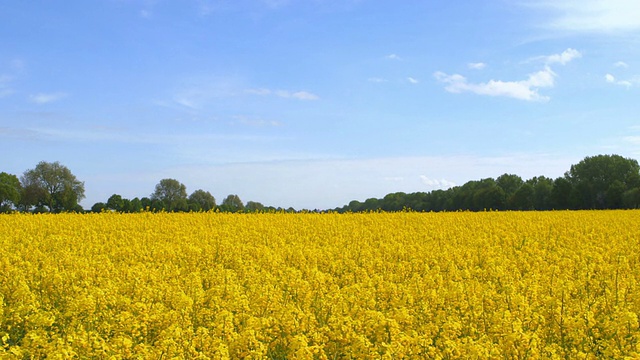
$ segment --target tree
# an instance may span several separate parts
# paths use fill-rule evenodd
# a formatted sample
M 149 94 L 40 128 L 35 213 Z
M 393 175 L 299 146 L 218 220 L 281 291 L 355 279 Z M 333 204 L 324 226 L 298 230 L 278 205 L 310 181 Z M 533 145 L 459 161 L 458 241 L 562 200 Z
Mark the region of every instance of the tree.
M 625 191 L 622 196 L 623 206 L 625 208 L 631 209 L 635 209 L 640 208 L 640 188 L 635 188 Z
M 11 209 L 19 204 L 21 197 L 22 188 L 19 179 L 14 175 L 3 172 L 0 175 L 0 212 L 6 212 L 11 211 Z
M 534 210 L 534 197 L 535 191 L 534 186 L 529 183 L 524 183 L 508 200 L 508 208 L 515 210 Z
M 223 201 L 221 207 L 222 211 L 235 212 L 239 212 L 243 210 L 244 210 L 244 206 L 238 195 L 228 195 Z
M 124 204 L 124 200 L 123 199 L 120 195 L 114 194 L 108 199 L 106 204 L 109 209 L 116 211 L 123 211 Z
M 524 182 L 520 176 L 512 174 L 506 174 L 506 173 L 498 177 L 495 181 L 497 185 L 503 190 L 507 199 L 508 199 L 522 186 Z
M 107 210 L 107 204 L 106 204 L 102 202 L 97 202 L 99 203 L 95 203 L 91 208 L 91 211 L 95 213 L 99 213 L 105 210 Z
M 195 191 L 190 195 L 188 199 L 189 205 L 190 210 L 197 211 L 207 211 L 211 210 L 215 208 L 216 204 L 215 198 L 211 194 L 210 192 L 200 189 Z
M 533 199 L 533 208 L 537 210 L 551 210 L 553 207 L 552 197 L 552 193 L 554 185 L 554 181 L 550 178 L 543 176 L 538 176 L 530 179 L 525 182 L 530 185 L 534 188 Z
M 185 185 L 174 179 L 163 179 L 155 186 L 155 191 L 151 196 L 151 198 L 154 202 L 154 207 L 158 208 L 163 208 L 168 211 L 174 211 L 185 206 L 182 205 L 186 204 L 187 194 Z M 161 207 L 159 203 L 163 203 Z
M 621 196 L 626 190 L 640 186 L 640 166 L 636 160 L 628 159 L 618 155 L 597 155 L 599 156 L 587 157 L 578 163 L 572 166 L 565 176 L 571 183 L 578 192 L 578 207 L 588 209 L 601 209 L 606 208 L 608 204 L 613 204 L 617 205 L 621 204 Z M 609 188 L 616 181 L 618 181 L 611 190 Z
M 258 212 L 263 211 L 265 210 L 265 206 L 261 203 L 260 202 L 248 201 L 246 204 L 245 209 L 246 211 L 253 212 Z
M 84 198 L 84 182 L 79 181 L 71 172 L 67 167 L 57 162 L 50 163 L 42 161 L 33 169 L 26 171 L 21 178 L 22 185 L 25 190 L 25 199 L 24 206 L 29 207 L 34 205 L 38 208 L 46 206 L 49 212 L 72 211 L 78 210 L 78 202 Z
M 134 213 L 139 212 L 144 209 L 143 208 L 142 201 L 137 197 L 135 197 L 129 202 L 128 207 L 129 208 L 124 211 Z
M 553 187 L 551 194 L 552 203 L 554 209 L 559 210 L 563 210 L 570 209 L 574 208 L 575 198 L 575 191 L 571 183 L 566 177 L 560 177 L 554 180 Z

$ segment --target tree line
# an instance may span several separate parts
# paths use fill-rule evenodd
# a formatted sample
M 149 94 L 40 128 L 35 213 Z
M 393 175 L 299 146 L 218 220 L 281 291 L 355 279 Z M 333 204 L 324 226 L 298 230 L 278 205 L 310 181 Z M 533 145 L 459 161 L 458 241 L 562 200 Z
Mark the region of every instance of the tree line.
M 491 178 L 470 181 L 461 186 L 427 192 L 406 193 L 400 192 L 388 194 L 381 199 L 371 198 L 363 202 L 355 200 L 340 208 L 332 209 L 337 212 L 394 211 L 410 210 L 417 211 L 499 210 L 624 209 L 640 208 L 640 166 L 636 160 L 616 155 L 599 155 L 585 158 L 573 166 L 562 176 L 555 179 L 539 176 L 526 180 L 515 174 L 503 174 L 495 179 Z M 78 180 L 67 167 L 57 162 L 50 163 L 42 161 L 19 177 L 4 172 L 0 172 L 0 212 L 63 212 L 68 211 L 85 212 L 79 203 L 85 196 L 84 182 Z M 156 186 L 154 192 L 147 197 L 127 199 L 115 193 L 104 202 L 95 203 L 89 211 L 96 212 L 108 211 L 127 212 L 152 211 L 184 212 L 195 211 L 248 212 L 273 211 L 297 211 L 292 208 L 284 209 L 265 206 L 259 202 L 249 201 L 244 204 L 237 195 L 228 195 L 219 206 L 210 192 L 199 189 L 187 195 L 186 186 L 175 179 L 162 179 Z
M 16 211 L 41 213 L 46 212 L 56 213 L 63 212 L 86 212 L 79 203 L 85 196 L 84 182 L 78 180 L 67 167 L 57 162 L 49 163 L 42 160 L 35 168 L 25 171 L 19 179 L 16 175 L 0 172 L 0 212 L 12 212 Z M 127 212 L 154 211 L 180 212 L 195 211 L 251 212 L 266 211 L 295 211 L 291 208 L 285 209 L 264 206 L 260 202 L 249 201 L 244 204 L 238 195 L 228 195 L 219 206 L 211 192 L 199 189 L 187 196 L 186 186 L 175 179 L 162 179 L 156 186 L 154 192 L 148 197 L 128 199 L 114 193 L 104 202 L 95 203 L 89 211 L 96 212 L 108 211 Z
M 562 176 L 554 179 L 543 176 L 537 176 L 524 181 L 520 176 L 512 174 L 504 174 L 499 177 L 470 181 L 462 185 L 443 190 L 436 190 L 429 192 L 419 192 L 407 194 L 402 192 L 391 193 L 380 199 L 370 198 L 363 202 L 355 200 L 341 208 L 334 209 L 338 212 L 397 211 L 408 209 L 415 211 L 447 211 L 468 210 L 472 211 L 495 210 L 532 210 L 625 209 L 640 208 L 640 167 L 637 161 L 617 155 L 599 155 L 585 158 L 573 166 Z

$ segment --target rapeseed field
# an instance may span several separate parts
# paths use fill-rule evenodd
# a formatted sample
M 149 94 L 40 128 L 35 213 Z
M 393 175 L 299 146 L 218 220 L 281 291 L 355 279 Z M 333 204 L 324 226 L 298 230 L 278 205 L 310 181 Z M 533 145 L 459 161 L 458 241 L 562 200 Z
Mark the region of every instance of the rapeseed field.
M 552 211 L 542 212 L 307 214 L 269 213 L 260 214 L 190 213 L 13 214 L 0 216 L 0 359 L 89 359 L 479 359 L 640 359 L 640 211 Z

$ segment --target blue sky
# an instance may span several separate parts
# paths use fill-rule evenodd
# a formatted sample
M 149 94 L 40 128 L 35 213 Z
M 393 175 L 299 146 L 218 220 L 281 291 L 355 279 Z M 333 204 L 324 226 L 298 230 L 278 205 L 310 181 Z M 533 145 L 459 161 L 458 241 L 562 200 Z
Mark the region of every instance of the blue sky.
M 511 172 L 526 178 L 538 175 L 557 177 L 586 156 L 609 153 L 640 159 L 640 4 L 635 0 L 569 0 L 421 1 L 313 0 L 165 1 L 159 0 L 31 1 L 6 0 L 0 3 L 0 138 L 4 151 L 0 170 L 19 175 L 42 161 L 61 161 L 86 185 L 85 209 L 115 193 L 128 198 L 149 196 L 161 178 L 175 178 L 185 184 L 189 193 L 200 188 L 211 192 L 219 203 L 228 194 L 274 206 L 325 209 L 394 192 L 430 191 Z

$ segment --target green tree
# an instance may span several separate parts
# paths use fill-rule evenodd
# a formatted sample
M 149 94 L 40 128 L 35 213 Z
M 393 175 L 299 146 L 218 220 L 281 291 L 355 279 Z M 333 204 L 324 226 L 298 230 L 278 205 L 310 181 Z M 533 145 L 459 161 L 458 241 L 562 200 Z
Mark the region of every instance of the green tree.
M 525 183 L 516 190 L 516 191 L 508 200 L 508 208 L 515 210 L 534 210 L 534 195 L 535 191 L 534 186 L 529 183 Z
M 543 176 L 538 176 L 530 179 L 526 181 L 526 183 L 532 185 L 534 191 L 533 196 L 533 208 L 537 210 L 550 210 L 553 208 L 552 193 L 554 185 L 554 181 L 550 178 Z
M 103 211 L 108 209 L 107 204 L 106 204 L 102 202 L 97 202 L 99 203 L 95 203 L 91 208 L 91 211 L 95 213 L 99 213 Z
M 506 199 L 504 190 L 500 187 L 496 185 L 491 186 L 483 187 L 475 192 L 473 196 L 474 210 L 503 210 L 505 205 Z
M 163 179 L 156 185 L 154 193 L 150 196 L 154 203 L 154 207 L 158 210 L 162 208 L 167 211 L 182 211 L 185 206 L 187 198 L 186 186 L 175 179 Z M 161 207 L 159 203 L 163 203 Z
M 496 185 L 500 187 L 504 192 L 507 199 L 513 195 L 524 183 L 524 182 L 520 176 L 512 174 L 506 174 L 506 173 L 496 178 Z
M 221 209 L 222 211 L 233 212 L 239 212 L 244 210 L 244 206 L 238 195 L 228 195 L 223 201 L 221 205 Z
M 106 204 L 109 209 L 116 211 L 123 211 L 124 201 L 121 195 L 114 194 L 108 199 Z
M 141 199 L 138 198 L 138 197 L 134 197 L 129 203 L 128 209 L 125 210 L 126 212 L 135 213 L 139 212 L 144 209 L 143 206 Z
M 27 201 L 22 204 L 28 207 L 34 205 L 38 208 L 47 207 L 49 212 L 72 211 L 78 211 L 78 202 L 84 198 L 84 182 L 79 181 L 71 172 L 67 167 L 57 162 L 50 163 L 42 161 L 33 169 L 26 171 L 21 178 L 22 185 L 25 190 L 25 198 Z
M 210 192 L 200 189 L 195 191 L 190 195 L 188 199 L 189 205 L 190 210 L 195 211 L 208 211 L 214 209 L 216 206 L 216 202 L 214 196 Z
M 18 206 L 21 198 L 22 188 L 19 179 L 14 175 L 2 172 L 0 174 L 0 212 L 6 212 L 11 211 L 14 207 Z
M 256 212 L 263 211 L 265 210 L 265 206 L 261 203 L 260 202 L 248 201 L 246 204 L 245 209 L 246 211 L 251 212 Z
M 551 194 L 553 208 L 558 210 L 573 209 L 575 201 L 575 191 L 572 184 L 566 177 L 560 177 L 554 180 L 553 187 Z
M 601 209 L 606 208 L 608 204 L 621 204 L 620 196 L 628 189 L 640 186 L 640 166 L 636 160 L 627 158 L 617 155 L 597 155 L 599 156 L 587 157 L 578 163 L 572 166 L 565 176 L 578 192 L 577 207 L 588 209 Z M 620 182 L 613 189 L 609 189 L 615 181 Z
M 634 188 L 624 192 L 622 196 L 623 206 L 624 208 L 631 209 L 635 209 L 640 208 L 640 188 Z

